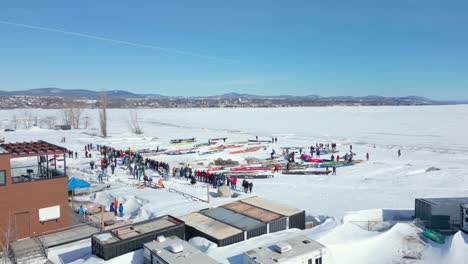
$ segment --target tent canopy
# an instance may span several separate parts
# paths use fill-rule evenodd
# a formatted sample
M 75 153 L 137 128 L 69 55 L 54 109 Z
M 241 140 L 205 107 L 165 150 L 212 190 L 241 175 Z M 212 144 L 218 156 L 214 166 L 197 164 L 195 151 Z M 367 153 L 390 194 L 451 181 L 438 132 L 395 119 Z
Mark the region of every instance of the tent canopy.
M 68 180 L 68 191 L 71 191 L 76 189 L 87 188 L 91 187 L 91 184 L 88 182 L 84 180 L 73 177 Z

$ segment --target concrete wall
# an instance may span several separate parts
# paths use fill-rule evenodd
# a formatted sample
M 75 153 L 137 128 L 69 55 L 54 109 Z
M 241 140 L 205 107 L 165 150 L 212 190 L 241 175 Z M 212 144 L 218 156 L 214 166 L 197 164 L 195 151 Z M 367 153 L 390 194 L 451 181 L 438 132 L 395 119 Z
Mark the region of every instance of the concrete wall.
M 11 178 L 10 155 L 0 155 L 0 170 L 5 170 L 6 174 L 6 186 L 0 186 L 0 240 L 3 241 L 6 230 L 10 230 L 10 236 L 12 240 L 40 235 L 44 232 L 67 227 L 69 226 L 68 192 L 67 189 L 68 178 L 64 177 L 47 179 L 36 181 L 13 184 Z M 60 219 L 49 221 L 42 223 L 39 220 L 39 209 L 59 205 L 60 207 Z

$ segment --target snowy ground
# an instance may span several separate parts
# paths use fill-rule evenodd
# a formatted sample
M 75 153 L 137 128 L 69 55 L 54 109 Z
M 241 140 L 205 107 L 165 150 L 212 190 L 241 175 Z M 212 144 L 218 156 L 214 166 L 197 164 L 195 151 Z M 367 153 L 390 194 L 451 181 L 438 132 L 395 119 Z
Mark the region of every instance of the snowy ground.
M 328 263 L 468 263 L 468 236 L 460 233 L 450 237 L 445 245 L 439 246 L 422 241 L 417 234 L 419 230 L 408 224 L 398 224 L 386 232 L 366 231 L 359 221 L 388 221 L 396 219 L 406 219 L 413 214 L 414 198 L 421 197 L 467 196 L 468 142 L 464 137 L 468 127 L 468 106 L 428 106 L 424 107 L 334 107 L 312 108 L 260 109 L 152 109 L 139 110 L 144 135 L 137 136 L 128 132 L 128 110 L 110 110 L 109 137 L 104 139 L 97 135 L 97 110 L 87 110 L 91 125 L 87 130 L 57 131 L 36 128 L 20 129 L 13 133 L 0 132 L 7 142 L 38 140 L 42 139 L 78 151 L 80 159 L 67 160 L 69 175 L 96 181 L 97 171 L 89 171 L 89 159 L 84 158 L 84 145 L 88 143 L 109 145 L 119 148 L 143 149 L 156 147 L 173 149 L 190 147 L 189 145 L 175 147 L 168 144 L 170 139 L 196 137 L 199 142 L 207 142 L 208 138 L 228 137 L 228 142 L 244 141 L 258 136 L 267 139 L 277 136 L 278 144 L 266 144 L 266 149 L 251 154 L 233 155 L 226 151 L 212 155 L 154 156 L 155 160 L 168 161 L 172 167 L 181 162 L 202 168 L 218 157 L 236 159 L 242 163 L 247 156 L 266 160 L 273 147 L 279 153 L 280 147 L 293 146 L 307 148 L 312 144 L 337 142 L 341 155 L 348 151 L 351 143 L 358 159 L 365 159 L 365 153 L 370 153 L 370 160 L 352 167 L 338 168 L 337 176 L 309 175 L 276 175 L 275 178 L 254 180 L 253 194 L 306 210 L 308 220 L 322 224 L 310 230 L 292 230 L 264 236 L 231 246 L 209 250 L 207 254 L 225 263 L 239 263 L 241 253 L 248 249 L 299 234 L 304 234 L 326 245 Z M 193 201 L 165 190 L 137 189 L 129 185 L 133 179 L 119 166 L 115 175 L 110 178 L 112 189 L 86 198 L 108 205 L 113 196 L 124 202 L 126 218 L 135 221 L 166 214 L 178 216 L 207 207 L 206 203 Z M 67 247 L 52 249 L 49 255 L 54 262 L 98 263 L 99 259 L 90 255 L 89 240 Z M 171 179 L 166 185 L 202 198 L 206 198 L 206 189 L 200 184 L 193 187 L 183 180 Z M 10 121 L 14 115 L 20 118 L 24 110 L 1 110 L 0 115 L 3 128 L 12 126 Z M 113 260 L 108 263 L 139 262 L 143 254 L 138 251 Z M 61 115 L 57 110 L 38 110 L 34 112 L 41 116 Z M 211 206 L 223 204 L 233 199 L 212 198 Z M 439 171 L 425 172 L 430 167 L 440 168 Z M 59 142 L 62 137 L 68 138 L 65 144 Z M 402 150 L 402 157 L 397 157 L 397 149 Z M 422 260 L 411 260 L 405 256 L 417 257 Z M 92 153 L 97 164 L 99 157 Z M 243 193 L 239 198 L 248 196 Z M 207 147 L 198 150 L 206 151 Z

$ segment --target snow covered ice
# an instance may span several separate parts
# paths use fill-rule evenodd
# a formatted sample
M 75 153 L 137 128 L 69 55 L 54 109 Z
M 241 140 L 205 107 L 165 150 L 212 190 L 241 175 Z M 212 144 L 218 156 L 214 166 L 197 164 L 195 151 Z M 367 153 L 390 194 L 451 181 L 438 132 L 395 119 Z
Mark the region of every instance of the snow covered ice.
M 418 229 L 408 222 L 386 227 L 383 222 L 412 219 L 415 198 L 428 197 L 457 197 L 468 196 L 468 141 L 465 136 L 468 129 L 468 105 L 452 106 L 358 107 L 339 107 L 252 109 L 138 109 L 144 134 L 138 137 L 128 130 L 128 110 L 109 110 L 109 138 L 99 138 L 97 110 L 86 110 L 91 126 L 85 130 L 58 131 L 38 128 L 26 129 L 19 128 L 16 132 L 1 132 L 0 137 L 9 142 L 43 140 L 66 147 L 79 153 L 79 159 L 67 159 L 68 175 L 96 182 L 97 172 L 89 170 L 89 159 L 84 158 L 84 144 L 102 144 L 124 149 L 186 148 L 168 145 L 170 139 L 195 137 L 199 143 L 207 142 L 209 138 L 228 137 L 227 143 L 243 141 L 257 137 L 267 140 L 277 136 L 279 143 L 267 144 L 265 150 L 247 154 L 233 155 L 226 151 L 208 155 L 191 154 L 178 156 L 158 155 L 154 159 L 167 162 L 173 167 L 179 163 L 191 164 L 195 168 L 204 168 L 216 158 L 231 158 L 245 164 L 246 156 L 266 160 L 273 148 L 281 154 L 281 147 L 302 147 L 306 152 L 311 144 L 336 142 L 341 155 L 347 152 L 351 143 L 357 159 L 365 160 L 365 154 L 369 153 L 371 159 L 350 167 L 338 168 L 337 175 L 288 175 L 276 174 L 274 178 L 253 180 L 253 194 L 240 194 L 235 200 L 255 195 L 306 210 L 307 220 L 314 223 L 315 228 L 304 230 L 289 230 L 258 237 L 226 247 L 212 247 L 204 241 L 193 242 L 221 263 L 241 263 L 242 252 L 255 247 L 268 244 L 302 234 L 318 241 L 328 247 L 324 263 L 340 264 L 345 263 L 468 263 L 468 235 L 460 232 L 447 238 L 445 245 L 438 245 L 420 238 Z M 115 197 L 124 203 L 126 221 L 139 221 L 167 214 L 178 216 L 208 207 L 205 203 L 166 190 L 138 189 L 131 185 L 133 179 L 117 165 L 116 174 L 110 177 L 111 188 L 86 198 L 107 206 Z M 56 263 L 104 263 L 101 259 L 91 255 L 90 240 L 84 240 L 70 245 L 49 249 L 49 258 Z M 185 192 L 206 200 L 206 188 L 198 184 L 194 187 L 184 180 L 170 179 L 165 185 Z M 105 263 L 142 263 L 142 250 L 110 260 Z M 22 110 L 0 110 L 2 128 L 11 127 L 12 115 L 21 116 Z M 211 198 L 210 207 L 234 201 L 234 198 Z M 33 111 L 40 116 L 60 115 L 58 110 L 38 110 Z M 62 137 L 66 137 L 66 143 L 59 143 Z M 98 159 L 93 151 L 93 158 L 98 165 Z M 375 221 L 375 225 L 369 227 L 369 221 Z M 403 153 L 398 158 L 397 149 Z

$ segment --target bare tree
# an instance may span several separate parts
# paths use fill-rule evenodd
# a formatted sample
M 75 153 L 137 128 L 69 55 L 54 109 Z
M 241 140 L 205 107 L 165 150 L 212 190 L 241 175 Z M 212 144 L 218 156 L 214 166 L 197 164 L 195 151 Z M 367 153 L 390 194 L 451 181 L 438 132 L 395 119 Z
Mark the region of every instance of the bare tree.
M 9 261 L 9 256 L 11 252 L 10 244 L 13 240 L 12 236 L 11 227 L 11 222 L 10 217 L 8 217 L 8 221 L 6 226 L 1 226 L 0 229 L 0 256 L 1 260 L 4 264 L 8 264 L 12 262 Z
M 86 115 L 85 117 L 84 115 L 84 120 L 83 125 L 84 129 L 88 129 L 89 125 L 89 122 L 90 116 Z
M 56 125 L 56 120 L 57 120 L 56 116 L 48 116 L 44 118 L 40 119 L 41 127 L 44 127 L 48 129 L 54 129 Z
M 73 127 L 74 129 L 78 129 L 80 125 L 81 117 L 84 111 L 80 103 L 72 100 L 66 100 L 64 103 L 64 108 L 62 111 L 62 117 L 64 125 L 69 125 Z
M 99 116 L 100 118 L 100 125 L 101 133 L 103 137 L 107 137 L 107 104 L 108 100 L 107 99 L 107 95 L 105 91 L 103 91 L 101 95 L 100 110 Z
M 13 125 L 13 129 L 15 129 L 16 131 L 18 124 L 18 118 L 16 114 L 12 116 L 10 124 L 11 123 Z
M 140 125 L 140 121 L 138 117 L 138 111 L 134 109 L 130 109 L 129 112 L 129 126 L 131 131 L 136 134 L 144 134 Z
M 32 126 L 34 122 L 34 118 L 31 110 L 29 109 L 25 109 L 23 113 L 23 122 L 24 128 L 28 129 Z
M 62 109 L 61 113 L 62 125 L 70 125 L 71 127 L 72 121 L 72 115 L 71 111 L 67 108 L 63 108 L 65 109 Z

